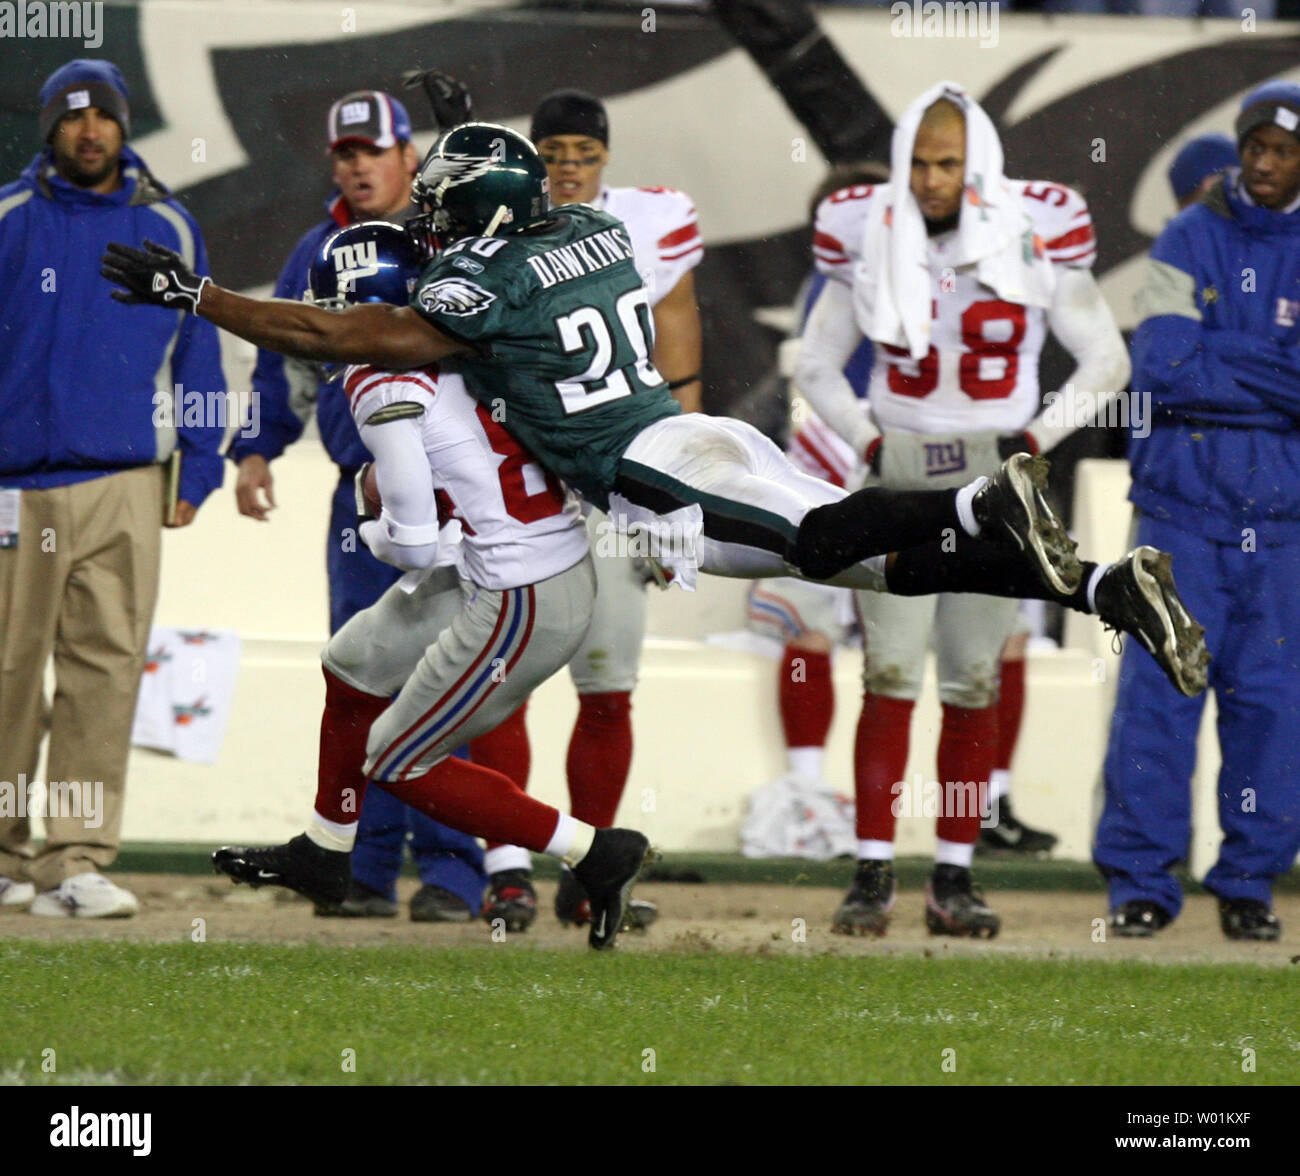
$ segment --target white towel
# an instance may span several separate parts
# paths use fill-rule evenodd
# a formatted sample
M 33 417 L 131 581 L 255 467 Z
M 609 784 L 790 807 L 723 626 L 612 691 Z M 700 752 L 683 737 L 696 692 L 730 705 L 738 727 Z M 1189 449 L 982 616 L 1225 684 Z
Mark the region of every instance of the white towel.
M 229 717 L 240 657 L 240 637 L 232 630 L 181 630 L 154 625 L 151 630 L 131 740 L 134 745 L 171 753 L 182 759 L 211 764 L 217 761 Z
M 924 112 L 940 98 L 948 98 L 964 112 L 966 123 L 965 191 L 958 223 L 953 268 L 976 265 L 978 280 L 1006 301 L 1028 306 L 1050 307 L 1055 283 L 1053 270 L 1033 232 L 1033 223 L 1004 175 L 1002 147 L 990 118 L 962 86 L 942 81 L 910 104 L 893 132 L 891 160 L 894 182 L 882 188 L 868 210 L 861 258 L 853 275 L 855 314 L 864 334 L 875 342 L 906 348 L 914 360 L 926 356 L 931 343 L 932 299 L 928 241 L 923 214 L 909 186 L 913 145 Z

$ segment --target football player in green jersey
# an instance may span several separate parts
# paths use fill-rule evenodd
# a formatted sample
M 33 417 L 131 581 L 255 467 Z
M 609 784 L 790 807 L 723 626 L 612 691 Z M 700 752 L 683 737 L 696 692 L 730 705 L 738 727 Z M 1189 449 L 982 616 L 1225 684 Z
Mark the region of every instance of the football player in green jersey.
M 388 369 L 410 368 L 454 358 L 470 392 L 549 469 L 615 517 L 657 516 L 703 532 L 688 550 L 685 563 L 715 574 L 756 578 L 782 574 L 903 595 L 966 592 L 1054 600 L 1137 636 L 1184 695 L 1204 690 L 1208 658 L 1201 631 L 1179 600 L 1166 555 L 1141 547 L 1116 565 L 1081 564 L 1065 531 L 1043 496 L 1047 462 L 1017 454 L 991 479 L 980 478 L 955 491 L 905 491 L 872 487 L 848 493 L 798 472 L 764 436 L 739 421 L 681 412 L 650 359 L 654 333 L 646 299 L 621 222 L 583 204 L 550 209 L 546 168 L 529 140 L 502 126 L 472 122 L 445 133 L 430 152 L 413 184 L 445 246 L 423 273 L 408 308 L 364 304 L 335 313 L 295 302 L 247 299 L 193 274 L 173 252 L 147 242 L 145 251 L 110 244 L 101 272 L 123 288 L 113 297 L 191 311 L 261 347 L 312 360 L 373 363 Z

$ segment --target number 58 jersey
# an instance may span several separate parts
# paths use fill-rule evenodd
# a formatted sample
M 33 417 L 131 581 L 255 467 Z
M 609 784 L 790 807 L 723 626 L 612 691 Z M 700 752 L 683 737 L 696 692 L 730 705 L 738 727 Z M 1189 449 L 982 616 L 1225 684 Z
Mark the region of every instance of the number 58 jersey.
M 459 375 L 440 371 L 436 365 L 403 372 L 390 372 L 364 365 L 347 368 L 343 384 L 357 426 L 418 415 L 423 442 L 429 463 L 440 524 L 455 518 L 461 523 L 460 563 L 462 575 L 483 588 L 503 590 L 539 582 L 567 570 L 584 557 L 588 549 L 587 532 L 579 504 L 485 408 L 469 396 Z
M 879 429 L 920 433 L 1013 432 L 1024 428 L 1040 409 L 1039 360 L 1048 327 L 1046 310 L 1005 301 L 977 280 L 975 265 L 953 265 L 959 234 L 952 232 L 930 238 L 927 245 L 933 323 L 930 350 L 918 361 L 903 348 L 878 344 L 868 394 L 872 414 Z M 1055 266 L 1090 267 L 1096 256 L 1096 243 L 1090 213 L 1080 194 L 1056 184 L 1011 180 L 1010 184 L 1032 225 L 1034 243 Z M 818 206 L 813 249 L 818 270 L 850 286 L 860 263 L 869 269 L 874 259 L 863 256 L 864 232 L 871 201 L 893 199 L 893 185 L 860 186 L 839 190 Z
M 551 470 L 601 508 L 606 507 L 622 453 L 642 428 L 680 410 L 652 361 L 654 329 L 648 294 L 638 273 L 627 231 L 617 218 L 582 204 L 554 209 L 552 217 L 539 228 L 500 238 L 471 238 L 456 242 L 425 269 L 412 295 L 411 307 L 440 331 L 475 349 L 455 357 L 469 393 Z

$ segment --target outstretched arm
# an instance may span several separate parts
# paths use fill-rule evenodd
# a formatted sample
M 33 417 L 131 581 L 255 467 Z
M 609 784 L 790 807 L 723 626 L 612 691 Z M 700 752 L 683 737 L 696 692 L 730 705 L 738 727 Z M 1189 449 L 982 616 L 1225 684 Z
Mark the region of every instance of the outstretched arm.
M 208 283 L 204 288 L 195 313 L 224 329 L 262 347 L 302 359 L 347 363 L 368 363 L 391 371 L 421 366 L 470 349 L 443 334 L 409 308 L 376 303 L 358 305 L 336 312 L 293 301 L 251 299 Z
M 209 278 L 196 276 L 176 253 L 146 240 L 144 251 L 112 242 L 101 262 L 101 275 L 126 289 L 112 292 L 115 299 L 129 304 L 144 303 L 192 312 L 258 346 L 304 359 L 349 363 L 366 362 L 392 370 L 424 365 L 471 348 L 445 335 L 408 308 L 369 303 L 336 313 L 295 301 L 250 299 L 217 286 Z

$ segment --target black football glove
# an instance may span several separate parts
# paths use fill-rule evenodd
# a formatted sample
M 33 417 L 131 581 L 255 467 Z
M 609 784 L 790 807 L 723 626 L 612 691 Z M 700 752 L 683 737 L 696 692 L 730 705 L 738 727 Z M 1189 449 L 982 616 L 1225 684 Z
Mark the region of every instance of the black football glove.
M 114 242 L 109 244 L 101 260 L 101 276 L 126 289 L 112 292 L 113 299 L 126 304 L 149 304 L 193 313 L 199 304 L 203 288 L 211 279 L 194 273 L 177 253 L 146 238 L 143 251 Z
M 433 116 L 439 130 L 446 131 L 470 121 L 472 104 L 468 89 L 462 82 L 438 70 L 417 70 L 406 71 L 402 78 L 403 87 L 409 89 L 419 86 L 423 89 L 432 111 Z
M 1038 447 L 1031 435 L 1026 432 L 1018 432 L 1011 434 L 1003 435 L 998 438 L 998 450 L 1000 458 L 1005 461 L 1017 453 L 1028 453 L 1032 455 L 1037 455 Z

